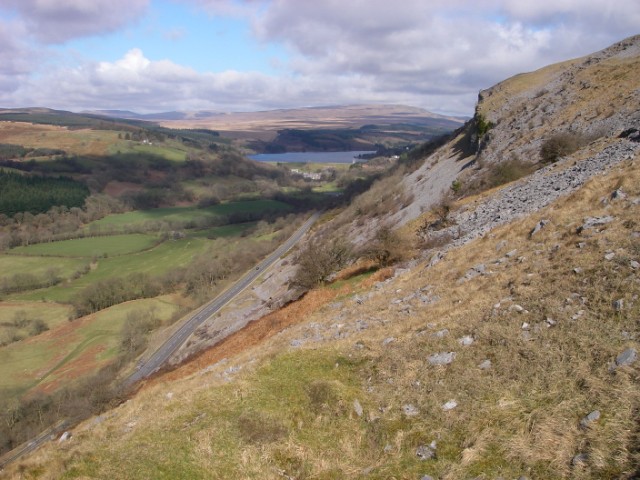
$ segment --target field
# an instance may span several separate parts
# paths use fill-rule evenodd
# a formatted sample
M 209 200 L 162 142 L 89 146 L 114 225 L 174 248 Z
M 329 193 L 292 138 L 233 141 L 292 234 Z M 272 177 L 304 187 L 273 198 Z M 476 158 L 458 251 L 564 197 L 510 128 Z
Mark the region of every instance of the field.
M 0 282 L 8 281 L 13 275 L 29 273 L 39 278 L 43 278 L 47 275 L 52 274 L 58 275 L 62 278 L 69 278 L 77 271 L 83 268 L 87 263 L 87 259 L 65 258 L 59 258 L 53 261 L 37 257 L 0 254 Z
M 149 249 L 159 243 L 158 237 L 154 235 L 138 234 L 131 234 L 127 235 L 118 235 L 75 239 L 55 242 L 38 244 L 21 247 L 17 247 L 11 250 L 10 254 L 37 256 L 85 257 L 103 257 L 124 255 Z
M 35 388 L 41 391 L 49 391 L 59 386 L 59 381 L 68 381 L 94 371 L 106 363 L 116 355 L 121 331 L 128 314 L 134 311 L 149 312 L 162 321 L 167 321 L 180 307 L 172 297 L 166 296 L 153 299 L 144 299 L 121 304 L 72 322 L 62 320 L 67 307 L 57 305 L 24 303 L 13 306 L 0 305 L 0 316 L 10 309 L 18 308 L 44 315 L 50 312 L 56 315 L 56 321 L 51 323 L 52 329 L 35 337 L 0 348 L 0 390 L 8 391 L 14 394 L 22 394 Z
M 86 228 L 92 231 L 114 230 L 144 226 L 156 222 L 162 222 L 182 224 L 186 222 L 195 223 L 199 221 L 205 221 L 231 214 L 255 214 L 270 210 L 284 212 L 291 211 L 291 207 L 284 203 L 272 200 L 250 200 L 246 201 L 230 202 L 204 208 L 192 207 L 171 207 L 140 211 L 136 211 L 119 214 L 110 215 L 100 220 L 91 223 Z
M 131 311 L 150 312 L 161 321 L 167 321 L 185 301 L 174 295 L 127 302 L 69 322 L 73 307 L 68 304 L 76 293 L 100 281 L 140 273 L 156 278 L 192 263 L 194 258 L 209 250 L 213 255 L 224 254 L 240 247 L 252 249 L 256 242 L 268 242 L 273 234 L 242 238 L 246 232 L 256 227 L 256 222 L 225 225 L 197 231 L 187 231 L 186 237 L 161 241 L 157 235 L 145 234 L 127 234 L 84 238 L 19 247 L 0 257 L 0 278 L 10 282 L 13 275 L 29 272 L 43 280 L 54 271 L 64 281 L 51 287 L 10 294 L 0 304 L 0 340 L 11 335 L 23 338 L 0 348 L 0 390 L 11 396 L 20 396 L 33 391 L 53 391 L 68 380 L 92 373 L 109 362 L 117 355 L 122 328 Z M 165 218 L 197 218 L 201 214 L 194 208 L 174 208 L 151 212 L 133 212 L 125 215 L 128 219 Z M 207 210 L 209 215 L 214 211 L 221 212 L 258 211 L 262 208 L 283 209 L 287 206 L 277 202 L 265 201 L 220 205 Z M 46 326 L 38 335 L 29 331 L 33 319 L 42 320 Z M 16 321 L 21 318 L 29 319 L 18 327 Z M 81 270 L 82 276 L 73 275 Z

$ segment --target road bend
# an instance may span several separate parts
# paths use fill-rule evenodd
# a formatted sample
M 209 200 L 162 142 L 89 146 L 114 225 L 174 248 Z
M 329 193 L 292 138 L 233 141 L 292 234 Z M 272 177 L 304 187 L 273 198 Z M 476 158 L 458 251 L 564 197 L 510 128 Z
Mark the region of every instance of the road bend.
M 321 212 L 316 212 L 286 241 L 282 244 L 271 254 L 248 272 L 233 285 L 216 298 L 197 311 L 160 347 L 133 373 L 124 380 L 124 386 L 129 387 L 159 369 L 169 358 L 187 339 L 199 325 L 216 313 L 236 296 L 245 289 L 267 269 L 295 245 L 319 218 Z M 0 471 L 8 464 L 16 460 L 22 456 L 35 450 L 44 443 L 54 438 L 67 428 L 74 425 L 74 421 L 68 419 L 61 421 L 20 446 L 0 457 Z
M 129 387 L 150 375 L 161 367 L 178 349 L 196 329 L 200 325 L 216 313 L 236 296 L 245 289 L 267 269 L 295 245 L 319 218 L 320 212 L 316 212 L 286 241 L 261 262 L 250 270 L 234 284 L 213 300 L 197 311 L 161 346 L 142 364 L 138 365 L 137 369 L 124 381 L 124 386 Z

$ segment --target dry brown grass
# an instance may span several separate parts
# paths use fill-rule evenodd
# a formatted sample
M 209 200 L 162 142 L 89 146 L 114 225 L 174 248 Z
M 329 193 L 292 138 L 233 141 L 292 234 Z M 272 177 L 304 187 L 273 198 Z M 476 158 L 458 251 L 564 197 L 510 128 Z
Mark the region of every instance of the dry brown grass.
M 16 144 L 32 148 L 52 148 L 61 149 L 71 154 L 84 155 L 106 155 L 109 151 L 109 147 L 118 143 L 118 131 L 102 131 L 85 129 L 77 130 L 70 130 L 65 127 L 46 125 L 41 125 L 19 122 L 0 122 L 0 143 Z

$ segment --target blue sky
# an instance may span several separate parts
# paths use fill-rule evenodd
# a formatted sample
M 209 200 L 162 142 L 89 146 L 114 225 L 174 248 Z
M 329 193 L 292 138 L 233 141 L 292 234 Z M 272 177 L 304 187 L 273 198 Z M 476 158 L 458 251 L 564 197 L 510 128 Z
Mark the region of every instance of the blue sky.
M 42 106 L 72 110 L 95 109 L 123 109 L 144 112 L 187 110 L 245 111 L 310 106 L 367 103 L 407 104 L 446 114 L 471 115 L 479 91 L 509 76 L 602 49 L 623 38 L 640 33 L 640 3 L 636 0 L 538 0 L 532 3 L 519 0 L 396 0 L 181 0 L 2 0 L 0 7 L 0 107 Z

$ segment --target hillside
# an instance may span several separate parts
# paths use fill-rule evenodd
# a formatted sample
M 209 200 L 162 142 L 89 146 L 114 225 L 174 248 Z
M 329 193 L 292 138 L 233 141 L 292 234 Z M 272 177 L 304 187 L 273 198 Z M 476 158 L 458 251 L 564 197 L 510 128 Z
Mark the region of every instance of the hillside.
M 349 105 L 275 110 L 252 112 L 217 112 L 207 111 L 171 112 L 141 115 L 132 112 L 112 111 L 99 111 L 93 113 L 109 117 L 117 116 L 130 119 L 154 121 L 168 128 L 186 129 L 203 128 L 219 131 L 223 137 L 233 139 L 235 145 L 260 153 L 278 153 L 282 152 L 376 150 L 382 145 L 386 147 L 404 147 L 418 144 L 458 128 L 463 123 L 463 119 L 436 114 L 420 108 L 398 105 Z
M 65 439 L 51 443 L 0 473 L 0 478 L 204 478 L 327 479 L 331 478 L 404 479 L 520 478 L 537 479 L 631 479 L 640 476 L 639 304 L 640 286 L 640 141 L 640 81 L 640 35 L 586 57 L 511 78 L 480 93 L 476 116 L 441 145 L 428 145 L 403 159 L 396 174 L 381 180 L 343 211 L 328 212 L 314 237 L 329 244 L 339 238 L 370 251 L 327 283 L 281 309 L 267 304 L 268 294 L 287 285 L 296 254 L 288 256 L 266 279 L 272 283 L 255 287 L 236 303 L 244 308 L 211 320 L 185 350 L 191 354 L 195 345 L 217 344 L 173 370 L 149 379 L 127 402 L 75 427 Z M 387 226 L 396 228 L 393 236 L 381 234 Z M 562 146 L 547 156 L 545 146 Z M 234 333 L 221 340 L 222 328 Z

